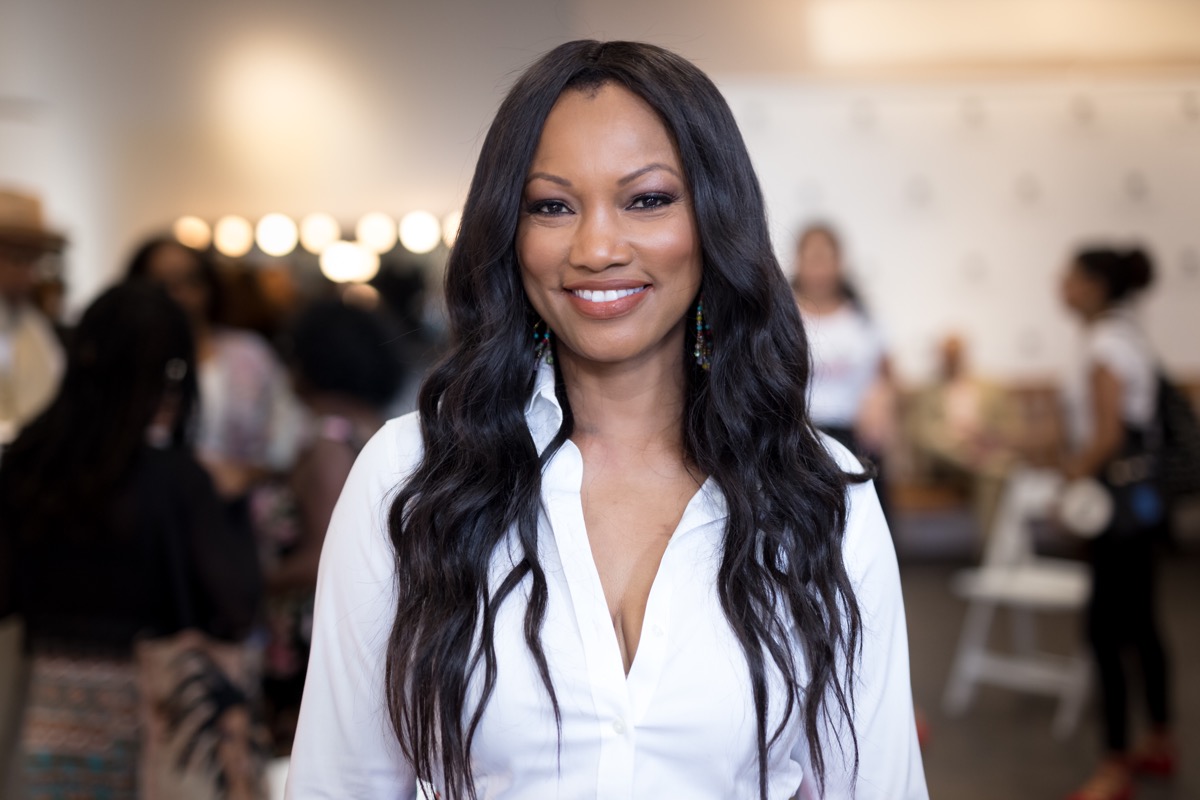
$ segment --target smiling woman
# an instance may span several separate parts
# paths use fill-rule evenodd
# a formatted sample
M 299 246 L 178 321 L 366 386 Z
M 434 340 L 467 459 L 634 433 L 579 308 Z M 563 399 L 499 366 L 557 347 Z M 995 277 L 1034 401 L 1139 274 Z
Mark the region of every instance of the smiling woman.
M 322 556 L 312 653 L 289 784 L 290 797 L 415 797 L 421 786 L 446 799 L 647 798 L 927 797 L 913 721 L 904 618 L 894 551 L 874 493 L 850 453 L 814 432 L 807 415 L 808 350 L 801 322 L 769 241 L 761 192 L 730 110 L 710 80 L 680 57 L 649 44 L 579 41 L 557 47 L 532 66 L 509 92 L 485 140 L 447 269 L 446 296 L 455 343 L 421 388 L 419 413 L 389 423 L 364 449 L 336 508 Z

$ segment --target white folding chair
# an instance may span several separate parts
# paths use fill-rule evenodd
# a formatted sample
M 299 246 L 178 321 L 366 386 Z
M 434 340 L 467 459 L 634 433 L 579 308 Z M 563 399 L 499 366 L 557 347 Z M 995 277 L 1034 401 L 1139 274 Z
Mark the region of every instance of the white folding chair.
M 1090 590 L 1090 576 L 1085 565 L 1071 560 L 1036 556 L 1033 550 L 1029 521 L 1048 514 L 1062 482 L 1056 473 L 1043 470 L 1017 469 L 1008 480 L 995 515 L 981 565 L 958 573 L 951 584 L 954 592 L 968 601 L 968 608 L 943 701 L 945 712 L 959 715 L 969 707 L 978 684 L 985 683 L 1058 697 L 1058 706 L 1053 725 L 1054 734 L 1062 739 L 1074 731 L 1085 705 L 1090 681 L 1090 662 L 1081 644 L 1068 656 L 1041 652 L 1036 647 L 1035 613 L 1040 612 L 1067 612 L 1083 610 Z M 1012 620 L 1013 646 L 1011 653 L 988 649 L 989 633 L 997 610 L 1004 608 Z

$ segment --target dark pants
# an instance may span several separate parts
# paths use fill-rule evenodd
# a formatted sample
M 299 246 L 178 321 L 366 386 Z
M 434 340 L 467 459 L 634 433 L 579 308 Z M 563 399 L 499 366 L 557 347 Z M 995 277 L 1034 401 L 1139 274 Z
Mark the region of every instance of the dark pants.
M 1093 649 L 1101 688 L 1105 744 L 1110 751 L 1123 752 L 1129 749 L 1127 683 L 1123 656 L 1128 651 L 1136 652 L 1139 658 L 1150 719 L 1155 725 L 1166 725 L 1168 721 L 1167 659 L 1157 622 L 1155 574 L 1155 540 L 1147 533 L 1122 537 L 1107 533 L 1093 541 L 1091 560 L 1094 583 L 1086 620 L 1088 638 Z

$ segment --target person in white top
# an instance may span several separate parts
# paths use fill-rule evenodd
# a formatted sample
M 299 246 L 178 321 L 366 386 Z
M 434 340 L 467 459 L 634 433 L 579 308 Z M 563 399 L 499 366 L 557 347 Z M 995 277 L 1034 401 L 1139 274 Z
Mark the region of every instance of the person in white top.
M 555 47 L 517 80 L 485 138 L 445 280 L 453 348 L 421 386 L 419 412 L 390 422 L 365 446 L 334 512 L 320 564 L 312 652 L 286 791 L 291 800 L 428 797 L 509 800 L 671 798 L 927 798 L 914 724 L 904 614 L 894 551 L 875 494 L 850 453 L 814 431 L 806 414 L 807 358 L 799 316 L 769 242 L 762 195 L 732 114 L 713 83 L 690 63 L 663 49 L 639 43 L 578 41 Z
M 795 267 L 791 283 L 808 339 L 808 347 L 812 360 L 812 373 L 809 383 L 809 414 L 814 424 L 857 455 L 869 457 L 875 467 L 875 483 L 886 513 L 888 509 L 884 473 L 883 456 L 896 432 L 896 396 L 882 334 L 863 309 L 860 299 L 847 278 L 843 262 L 841 239 L 831 225 L 819 221 L 806 225 L 797 240 Z
M 1154 538 L 1166 518 L 1147 508 L 1143 519 L 1114 521 L 1090 545 L 1093 588 L 1087 611 L 1087 633 L 1095 656 L 1102 698 L 1105 755 L 1093 776 L 1073 795 L 1070 800 L 1120 800 L 1131 797 L 1134 774 L 1170 775 L 1176 770 L 1177 753 L 1170 729 L 1166 658 L 1155 606 Z M 1154 271 L 1148 256 L 1141 249 L 1088 248 L 1074 254 L 1061 287 L 1063 301 L 1085 326 L 1083 348 L 1063 395 L 1071 450 L 1061 472 L 1067 480 L 1088 476 L 1104 478 L 1111 463 L 1132 447 L 1145 448 L 1157 422 L 1158 367 L 1155 356 L 1128 303 L 1151 283 Z M 1138 653 L 1152 730 L 1143 743 L 1131 750 L 1128 739 L 1126 671 L 1122 661 L 1126 648 Z
M 0 451 L 29 423 L 44 411 L 56 395 L 65 367 L 65 355 L 50 323 L 32 301 L 39 263 L 48 255 L 62 250 L 66 242 L 63 236 L 47 228 L 43 219 L 41 201 L 36 195 L 0 188 Z

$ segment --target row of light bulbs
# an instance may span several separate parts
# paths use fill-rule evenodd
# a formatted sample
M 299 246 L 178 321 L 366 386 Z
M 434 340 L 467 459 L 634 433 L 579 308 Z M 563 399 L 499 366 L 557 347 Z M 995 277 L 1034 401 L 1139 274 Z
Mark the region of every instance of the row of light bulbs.
M 212 245 L 217 251 L 230 258 L 241 258 L 256 245 L 268 256 L 281 257 L 292 253 L 298 245 L 318 256 L 322 273 L 331 280 L 340 283 L 369 281 L 378 273 L 381 254 L 391 251 L 398 242 L 408 251 L 415 254 L 429 253 L 442 242 L 451 247 L 457 234 L 461 217 L 461 211 L 450 212 L 441 220 L 428 211 L 417 210 L 404 215 L 398 222 L 385 212 L 371 212 L 361 217 L 355 225 L 355 241 L 343 240 L 340 224 L 329 214 L 322 212 L 311 213 L 297 223 L 285 214 L 267 213 L 254 225 L 242 216 L 226 215 L 210 227 L 206 221 L 196 216 L 182 216 L 174 223 L 173 232 L 177 240 L 187 246 L 203 250 Z

